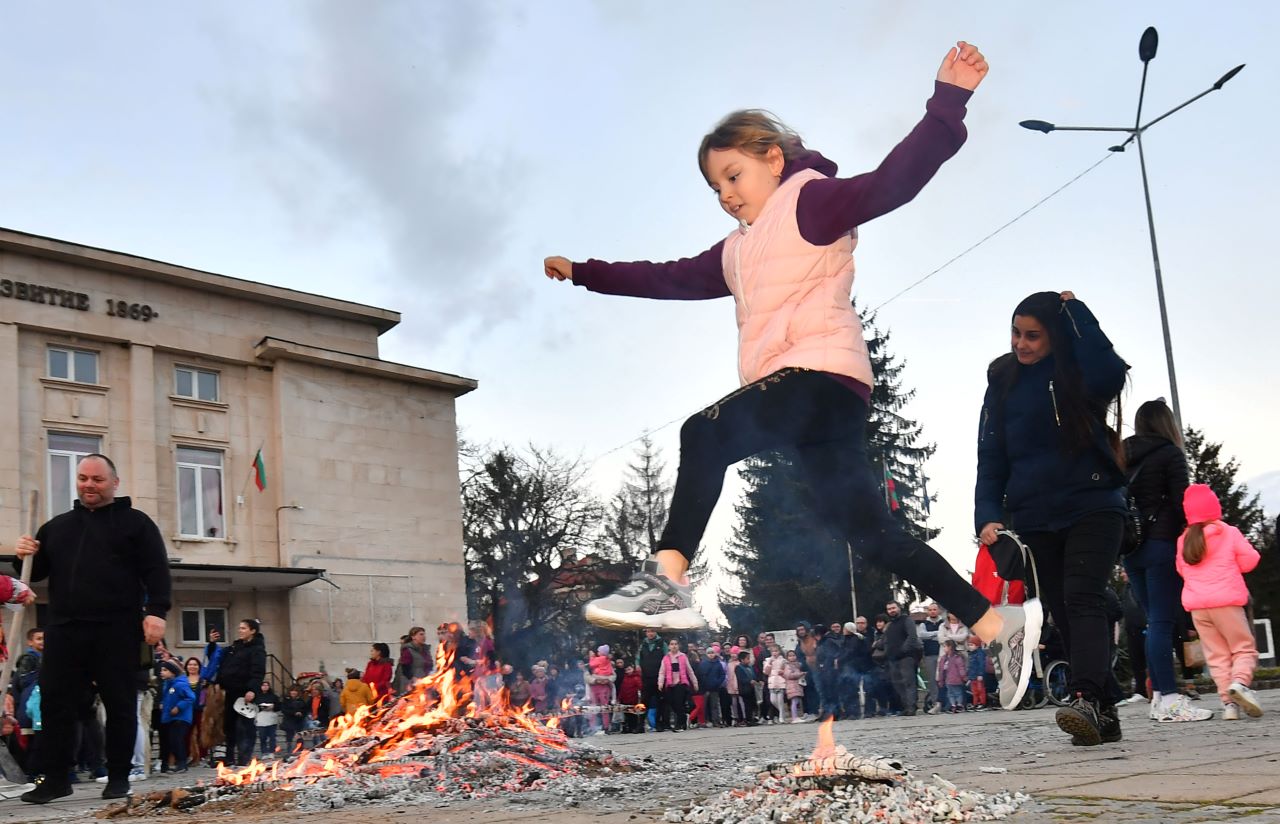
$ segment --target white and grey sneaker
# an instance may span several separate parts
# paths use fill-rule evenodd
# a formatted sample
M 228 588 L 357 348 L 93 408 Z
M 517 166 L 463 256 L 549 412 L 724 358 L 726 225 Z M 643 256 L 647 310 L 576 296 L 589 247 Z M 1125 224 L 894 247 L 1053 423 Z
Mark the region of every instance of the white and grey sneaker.
M 708 625 L 705 619 L 693 606 L 691 587 L 677 583 L 660 574 L 657 562 L 649 559 L 629 582 L 610 595 L 591 601 L 584 605 L 583 612 L 585 619 L 595 625 L 615 630 L 647 629 L 686 631 L 706 629 Z
M 1254 690 L 1238 682 L 1233 682 L 1229 688 L 1229 694 L 1237 705 L 1249 716 L 1255 718 L 1259 717 L 1264 713 Z
M 1240 719 L 1237 703 L 1228 703 L 1224 705 L 1222 713 L 1222 720 L 1227 721 L 1235 721 Z
M 1150 716 L 1154 720 L 1161 723 L 1193 722 L 1210 720 L 1213 716 L 1213 711 L 1193 707 L 1185 696 L 1179 695 L 1166 705 L 1162 700 L 1158 705 L 1153 707 Z
M 999 694 L 1001 707 L 1010 711 L 1019 705 L 1028 687 L 1033 668 L 1032 661 L 1040 640 L 1044 617 L 1043 609 L 1039 599 L 1033 598 L 1020 605 L 1008 605 L 995 607 L 1004 620 L 1003 626 L 997 638 L 988 644 L 989 654 L 994 654 L 993 668 L 999 681 Z

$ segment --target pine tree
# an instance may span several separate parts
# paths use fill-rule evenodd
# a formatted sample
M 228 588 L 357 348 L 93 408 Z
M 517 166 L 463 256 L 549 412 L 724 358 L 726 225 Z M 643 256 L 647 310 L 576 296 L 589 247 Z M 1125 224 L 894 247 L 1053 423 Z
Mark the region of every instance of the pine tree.
M 783 451 L 755 456 L 744 463 L 740 473 L 748 488 L 736 509 L 738 524 L 726 552 L 727 567 L 741 591 L 723 590 L 720 594 L 723 609 L 732 626 L 743 630 L 788 628 L 801 619 L 832 620 L 850 616 L 850 552 L 844 536 L 832 533 L 818 521 L 812 503 L 812 493 L 795 465 L 793 457 Z M 934 452 L 933 444 L 924 443 L 921 425 L 901 413 L 915 392 L 902 387 L 903 364 L 888 351 L 889 335 L 876 329 L 868 318 L 868 346 L 875 382 L 867 428 L 868 448 L 874 472 L 893 479 L 898 504 L 894 512 L 908 532 L 927 541 L 939 533 L 927 526 L 923 463 Z M 853 546 L 852 570 L 859 612 L 869 617 L 879 613 L 890 598 L 906 603 L 919 597 L 913 587 L 860 558 Z
M 629 465 L 621 487 L 609 504 L 604 527 L 605 553 L 611 555 L 616 552 L 623 563 L 637 568 L 643 560 L 658 549 L 658 541 L 665 526 L 671 489 L 665 478 L 665 466 L 660 452 L 646 433 L 640 440 L 633 460 Z

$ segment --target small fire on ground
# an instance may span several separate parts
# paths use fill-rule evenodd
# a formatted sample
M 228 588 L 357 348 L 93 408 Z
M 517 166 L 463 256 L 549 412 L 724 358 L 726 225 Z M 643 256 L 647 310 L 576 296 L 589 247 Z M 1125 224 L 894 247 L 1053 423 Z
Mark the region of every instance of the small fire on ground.
M 451 651 L 438 646 L 436 672 L 418 681 L 408 694 L 388 697 L 331 721 L 324 743 L 312 750 L 297 749 L 292 760 L 267 764 L 254 759 L 247 767 L 232 770 L 219 763 L 215 785 L 187 790 L 179 797 L 139 797 L 112 811 L 116 814 L 140 814 L 141 807 L 187 809 L 213 802 L 240 808 L 249 796 L 262 796 L 264 791 L 279 790 L 276 796 L 339 784 L 343 789 L 331 797 L 345 800 L 355 789 L 361 798 L 376 800 L 400 791 L 466 799 L 541 788 L 562 776 L 628 772 L 635 767 L 605 751 L 571 745 L 555 717 L 543 718 L 533 714 L 531 706 L 511 707 L 499 672 L 477 670 L 473 677 L 455 669 Z M 323 791 L 310 794 L 325 799 Z

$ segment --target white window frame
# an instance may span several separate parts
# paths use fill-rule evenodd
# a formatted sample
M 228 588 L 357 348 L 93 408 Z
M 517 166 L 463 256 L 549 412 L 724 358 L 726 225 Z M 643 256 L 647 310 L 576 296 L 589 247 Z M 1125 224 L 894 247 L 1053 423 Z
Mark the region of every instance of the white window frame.
M 222 450 L 179 444 L 175 452 L 177 512 L 177 526 L 179 536 L 185 539 L 226 540 L 228 516 L 226 505 L 225 476 L 226 464 L 226 453 Z M 219 474 L 219 494 L 223 503 L 222 522 L 222 535 L 207 536 L 207 526 L 204 522 L 203 487 L 201 476 L 205 470 L 216 470 Z M 194 469 L 196 481 L 194 487 L 195 495 L 196 525 L 197 533 L 183 532 L 182 501 L 182 483 L 181 478 L 183 469 Z M 179 451 L 186 449 L 203 452 L 218 456 L 219 462 L 216 467 L 208 464 L 185 462 L 178 457 Z
M 174 396 L 209 402 L 221 403 L 221 376 L 220 371 L 179 364 L 174 367 Z M 201 398 L 199 391 L 199 378 L 201 374 L 211 375 L 214 379 L 214 398 Z M 185 394 L 180 391 L 178 385 L 178 372 L 188 372 L 191 376 L 191 394 Z
M 101 453 L 102 445 L 102 436 L 74 432 L 52 431 L 46 432 L 46 460 L 47 502 L 48 514 L 50 518 L 69 510 L 74 504 L 76 497 L 76 468 L 80 460 L 90 454 Z M 71 499 L 67 508 L 55 510 L 55 505 L 61 504 L 54 495 L 54 456 L 70 458 L 69 485 L 71 492 Z M 52 441 L 52 436 L 67 436 L 93 439 L 97 441 L 96 447 L 87 453 L 76 450 L 55 449 L 47 445 Z
M 210 604 L 187 606 L 181 608 L 179 618 L 179 635 L 177 643 L 182 646 L 203 646 L 207 641 L 209 627 L 205 622 L 205 610 L 220 610 L 223 614 L 223 625 L 219 628 L 222 634 L 225 643 L 229 635 L 226 625 L 230 611 L 228 606 Z M 199 626 L 199 638 L 192 640 L 183 635 L 185 627 L 185 615 L 189 612 L 197 613 Z
M 94 350 L 56 345 L 48 345 L 46 353 L 46 376 L 55 380 L 62 380 L 99 386 L 101 377 L 101 362 L 100 353 Z M 91 355 L 94 361 L 94 380 L 86 380 L 76 374 L 75 358 L 76 354 Z M 68 373 L 67 377 L 53 376 L 51 366 L 51 357 L 52 352 L 61 352 L 67 356 L 68 366 Z

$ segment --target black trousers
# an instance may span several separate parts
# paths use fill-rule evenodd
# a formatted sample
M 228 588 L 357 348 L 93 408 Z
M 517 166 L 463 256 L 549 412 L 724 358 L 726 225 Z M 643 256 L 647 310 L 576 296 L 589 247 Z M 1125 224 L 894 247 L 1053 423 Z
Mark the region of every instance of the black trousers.
M 126 779 L 129 775 L 137 728 L 136 683 L 142 640 L 141 615 L 135 620 L 105 624 L 77 623 L 50 626 L 45 629 L 46 645 L 39 678 L 43 728 L 43 764 L 46 774 L 58 780 L 64 780 L 75 762 L 76 724 L 80 712 L 95 683 L 106 713 L 105 742 L 106 765 L 110 778 Z
M 654 709 L 654 721 L 655 729 L 659 731 L 666 730 L 669 726 L 665 696 L 658 688 L 656 674 L 652 681 L 645 680 L 642 685 L 643 689 L 643 701 L 647 709 Z
M 668 519 L 659 547 L 678 550 L 692 561 L 721 492 L 727 467 L 762 451 L 792 449 L 814 496 L 816 515 L 834 530 L 845 535 L 862 557 L 907 580 L 970 626 L 989 610 L 991 604 L 925 543 L 907 534 L 886 507 L 879 476 L 871 467 L 866 448 L 867 405 L 857 394 L 828 375 L 804 369 L 784 368 L 731 394 L 687 420 L 681 430 L 680 462 Z
M 224 763 L 228 766 L 236 765 L 247 766 L 252 756 L 256 732 L 253 720 L 239 714 L 234 708 L 235 700 L 241 698 L 250 690 L 246 688 L 233 691 L 227 690 L 225 699 L 223 725 L 226 751 Z
M 191 722 L 173 720 L 175 721 L 163 721 L 160 725 L 160 758 L 162 770 L 169 770 L 169 757 L 173 756 L 173 769 L 179 769 L 186 768 L 188 759 L 187 742 L 191 727 Z
M 681 683 L 668 685 L 664 693 L 665 700 L 670 710 L 673 714 L 673 728 L 682 730 L 687 729 L 687 706 L 689 695 L 689 688 Z
M 1063 636 L 1072 672 L 1071 691 L 1082 693 L 1109 706 L 1113 703 L 1108 686 L 1111 667 L 1111 625 L 1108 617 L 1105 591 L 1117 561 L 1123 532 L 1123 515 L 1118 512 L 1095 512 L 1084 517 L 1065 529 L 1053 532 L 1029 532 L 1021 534 L 1036 562 L 1042 598 Z

